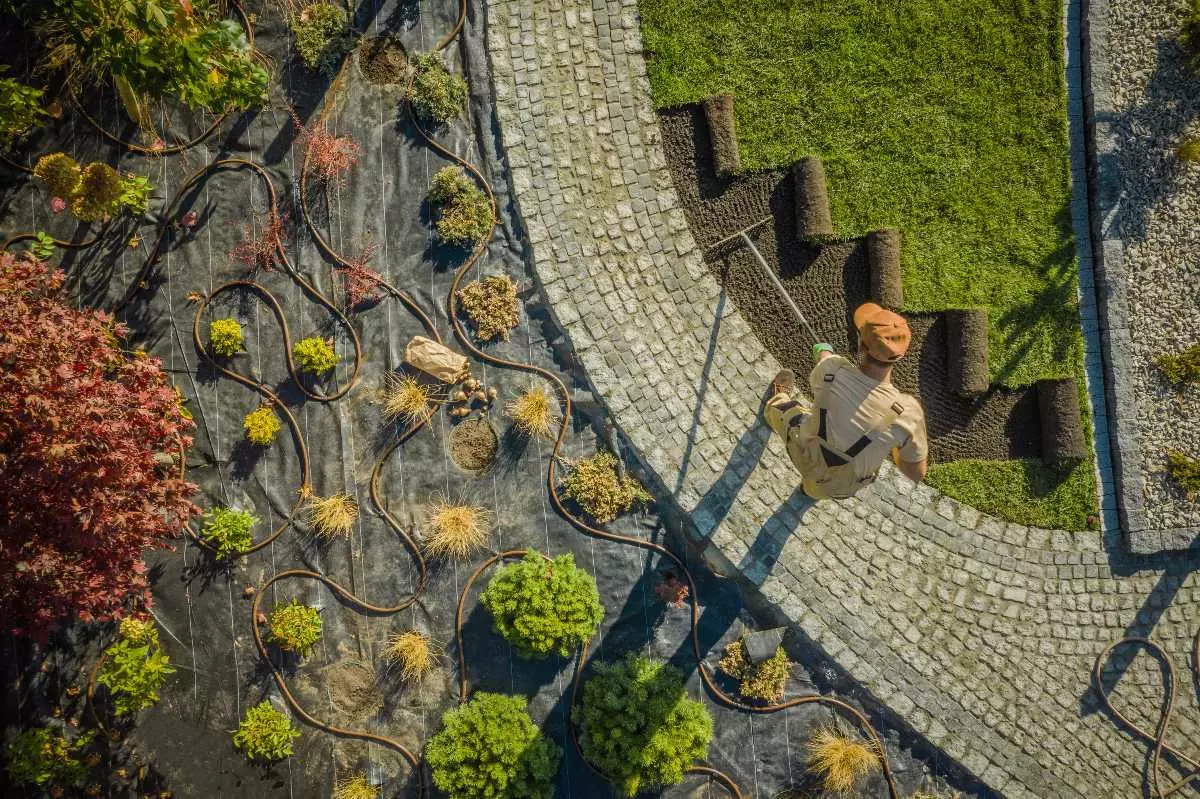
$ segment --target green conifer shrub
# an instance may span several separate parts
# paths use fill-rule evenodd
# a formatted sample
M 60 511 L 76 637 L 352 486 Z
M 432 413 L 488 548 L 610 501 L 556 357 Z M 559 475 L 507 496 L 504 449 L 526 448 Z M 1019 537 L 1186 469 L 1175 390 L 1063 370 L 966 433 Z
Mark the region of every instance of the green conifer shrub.
M 627 474 L 622 478 L 618 473 L 616 456 L 603 450 L 592 457 L 577 462 L 562 481 L 563 495 L 575 501 L 583 511 L 600 523 L 606 523 L 640 503 L 649 502 L 652 498 L 636 479 Z
M 623 795 L 631 797 L 643 790 L 650 790 L 680 783 L 686 768 L 696 760 L 706 756 L 712 736 L 712 720 L 702 703 L 687 697 L 681 672 L 671 666 L 631 654 L 621 661 L 595 666 L 596 673 L 583 685 L 583 702 L 572 711 L 572 718 L 578 729 L 581 751 L 587 760 L 611 779 Z
M 232 737 L 235 747 L 244 753 L 248 759 L 267 762 L 281 760 L 293 754 L 293 740 L 301 735 L 287 715 L 275 709 L 268 699 L 259 704 L 249 708 Z
M 541 733 L 526 713 L 527 702 L 524 698 L 479 692 L 465 705 L 446 712 L 443 716 L 443 729 L 428 742 L 426 753 L 436 787 L 453 799 L 551 799 L 554 792 L 554 780 L 562 755 L 561 749 Z
M 334 75 L 343 56 L 353 46 L 354 34 L 348 23 L 346 11 L 336 4 L 329 2 L 316 2 L 305 6 L 290 22 L 295 37 L 297 53 L 307 67 L 325 75 Z
M 1158 355 L 1155 359 L 1156 364 L 1169 381 L 1177 385 L 1197 381 L 1200 377 L 1200 342 L 1178 353 L 1166 353 Z
M 465 173 L 460 166 L 448 166 L 439 170 L 432 178 L 428 199 L 435 208 L 437 217 L 436 226 L 439 237 L 448 244 L 463 247 L 476 244 L 488 234 L 493 221 L 490 201 L 487 196 Z
M 1196 459 L 1177 451 L 1169 451 L 1167 455 L 1168 461 L 1168 471 L 1171 476 L 1185 491 L 1189 499 L 1200 493 L 1200 459 Z
M 410 90 L 410 99 L 414 112 L 422 121 L 436 125 L 446 124 L 458 116 L 465 108 L 468 95 L 468 86 L 462 77 L 451 74 L 438 53 L 429 53 L 417 56 L 412 60 L 416 71 Z
M 594 577 L 575 566 L 572 554 L 563 554 L 550 561 L 531 549 L 522 560 L 504 566 L 497 571 L 480 597 L 480 603 L 492 614 L 494 627 L 522 657 L 540 658 L 555 652 L 564 657 L 591 638 L 604 616 Z

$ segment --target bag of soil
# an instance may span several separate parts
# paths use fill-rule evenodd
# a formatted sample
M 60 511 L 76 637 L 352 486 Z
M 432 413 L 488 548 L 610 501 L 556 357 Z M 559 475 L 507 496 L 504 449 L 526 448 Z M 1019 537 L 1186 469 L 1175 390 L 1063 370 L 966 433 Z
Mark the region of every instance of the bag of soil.
M 446 383 L 454 383 L 467 374 L 468 368 L 467 358 L 451 350 L 442 344 L 421 336 L 414 336 L 407 345 L 405 352 L 405 360 L 414 367 Z

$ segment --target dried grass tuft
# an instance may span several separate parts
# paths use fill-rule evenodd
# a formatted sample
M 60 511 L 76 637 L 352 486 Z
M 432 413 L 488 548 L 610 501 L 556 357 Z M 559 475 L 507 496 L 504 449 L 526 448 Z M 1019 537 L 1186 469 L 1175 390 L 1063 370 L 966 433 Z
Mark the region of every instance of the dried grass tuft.
M 352 497 L 340 492 L 327 498 L 314 498 L 310 510 L 310 521 L 318 534 L 324 538 L 331 538 L 349 534 L 357 517 L 358 509 L 356 501 Z
M 817 731 L 808 742 L 808 766 L 811 772 L 820 777 L 825 790 L 836 793 L 848 793 L 853 789 L 856 781 L 881 768 L 881 758 L 875 747 L 842 734 L 836 729 L 825 727 Z
M 484 508 L 459 502 L 452 502 L 445 498 L 439 497 L 434 499 L 430 508 L 425 546 L 427 552 L 434 557 L 445 556 L 462 559 L 476 550 L 485 547 L 490 529 L 490 513 Z
M 517 430 L 526 435 L 536 436 L 549 439 L 553 437 L 553 432 L 559 421 L 556 402 L 551 394 L 545 387 L 536 385 L 529 388 L 505 406 L 505 412 L 512 419 Z
M 443 650 L 425 634 L 416 630 L 409 630 L 402 633 L 392 634 L 383 655 L 387 660 L 400 665 L 402 679 L 406 681 L 417 681 L 421 679 L 436 667 Z
M 388 417 L 410 423 L 423 418 L 429 414 L 434 397 L 433 387 L 408 374 L 397 375 L 392 374 L 388 376 L 384 404 L 385 412 Z
M 372 785 L 364 774 L 359 774 L 348 780 L 340 781 L 336 784 L 333 794 L 333 799 L 378 799 L 381 791 L 379 787 Z

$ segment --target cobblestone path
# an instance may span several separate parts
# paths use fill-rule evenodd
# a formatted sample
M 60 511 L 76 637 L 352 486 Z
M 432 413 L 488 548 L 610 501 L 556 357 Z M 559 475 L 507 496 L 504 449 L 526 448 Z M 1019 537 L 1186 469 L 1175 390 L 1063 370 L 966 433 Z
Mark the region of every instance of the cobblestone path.
M 992 788 L 1008 797 L 1140 797 L 1147 745 L 1122 732 L 1098 706 L 1090 684 L 1091 662 L 1109 642 L 1133 633 L 1162 641 L 1180 670 L 1177 716 L 1167 739 L 1185 747 L 1200 740 L 1200 707 L 1185 676 L 1191 637 L 1200 625 L 1200 554 L 1148 560 L 1122 554 L 1118 531 L 1074 534 L 1004 524 L 890 471 L 857 501 L 813 503 L 802 498 L 778 440 L 770 439 L 758 416 L 766 385 L 777 367 L 707 272 L 678 203 L 662 155 L 645 73 L 635 0 L 488 0 L 488 44 L 502 136 L 538 279 L 575 350 L 639 457 L 709 542 L 710 556 L 738 571 L 885 707 Z M 1153 730 L 1163 690 L 1158 667 L 1145 655 L 1115 662 L 1108 673 L 1117 706 Z

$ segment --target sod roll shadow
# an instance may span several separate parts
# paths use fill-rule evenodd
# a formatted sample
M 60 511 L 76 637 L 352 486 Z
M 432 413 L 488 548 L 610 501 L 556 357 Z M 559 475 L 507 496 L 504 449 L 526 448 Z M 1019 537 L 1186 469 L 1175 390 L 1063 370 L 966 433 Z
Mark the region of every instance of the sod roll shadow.
M 718 94 L 703 100 L 702 106 L 709 128 L 711 150 L 716 174 L 723 178 L 731 177 L 741 171 L 740 159 L 738 149 L 734 111 L 734 97 L 729 94 Z
M 1059 380 L 1044 380 L 1037 383 L 1038 406 L 1041 424 L 1043 461 L 1051 465 L 1067 465 L 1085 458 L 1087 453 L 1079 405 L 1077 384 L 1073 377 Z
M 885 228 L 870 233 L 867 237 L 868 256 L 870 272 L 870 288 L 872 299 L 884 307 L 899 311 L 903 305 L 903 293 L 900 258 L 901 236 L 899 229 Z
M 988 364 L 988 314 L 985 308 L 946 311 L 948 329 L 947 348 L 949 388 L 957 394 L 968 397 L 982 394 L 987 391 L 990 383 Z
M 816 156 L 807 156 L 794 164 L 792 170 L 795 187 L 796 236 L 802 241 L 819 242 L 833 238 L 833 229 L 825 173 L 821 159 Z

